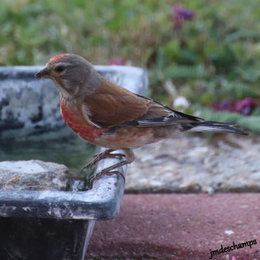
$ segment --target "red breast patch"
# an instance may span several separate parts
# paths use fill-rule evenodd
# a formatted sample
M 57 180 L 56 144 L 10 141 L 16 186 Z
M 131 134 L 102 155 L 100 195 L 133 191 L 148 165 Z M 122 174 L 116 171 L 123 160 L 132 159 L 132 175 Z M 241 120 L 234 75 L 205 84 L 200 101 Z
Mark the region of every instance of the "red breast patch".
M 95 143 L 95 139 L 99 137 L 103 132 L 107 130 L 107 129 L 100 128 L 96 128 L 86 122 L 86 120 L 81 116 L 81 112 L 78 110 L 77 106 L 73 107 L 66 106 L 66 105 L 61 99 L 60 108 L 61 106 L 61 111 L 63 118 L 70 128 L 84 139 L 90 142 Z
M 57 55 L 51 58 L 50 61 L 50 62 L 54 62 L 53 63 L 58 61 L 63 58 L 69 55 L 70 54 L 67 53 L 63 54 Z

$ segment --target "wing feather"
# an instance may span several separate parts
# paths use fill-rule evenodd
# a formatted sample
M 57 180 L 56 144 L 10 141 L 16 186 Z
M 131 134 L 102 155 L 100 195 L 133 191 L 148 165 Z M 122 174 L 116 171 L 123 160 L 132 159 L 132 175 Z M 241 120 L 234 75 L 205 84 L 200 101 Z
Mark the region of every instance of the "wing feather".
M 85 113 L 88 119 L 95 125 L 103 127 L 112 127 L 124 124 L 130 124 L 139 127 L 146 127 L 165 126 L 186 123 L 196 123 L 205 121 L 200 118 L 175 111 L 147 97 L 135 94 L 121 87 L 115 85 L 105 80 L 103 84 L 98 88 L 95 94 L 86 97 L 83 104 L 83 114 Z
M 88 96 L 85 99 L 83 105 L 84 106 L 83 111 L 87 114 L 91 121 L 100 126 L 109 127 L 125 123 L 126 122 L 133 121 L 147 113 L 149 100 L 144 100 L 144 99 L 125 89 L 115 85 L 109 82 L 105 81 L 105 83 L 100 86 L 94 95 Z

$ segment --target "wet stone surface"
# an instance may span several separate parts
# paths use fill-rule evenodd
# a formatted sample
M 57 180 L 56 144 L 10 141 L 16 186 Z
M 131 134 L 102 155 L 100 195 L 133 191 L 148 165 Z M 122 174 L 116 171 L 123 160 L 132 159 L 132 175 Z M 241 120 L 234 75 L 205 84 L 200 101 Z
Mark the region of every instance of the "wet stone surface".
M 260 191 L 260 137 L 252 135 L 248 136 L 226 135 L 216 135 L 210 139 L 202 136 L 180 135 L 173 139 L 165 140 L 159 143 L 149 145 L 135 150 L 136 160 L 128 168 L 126 179 L 126 191 L 131 192 L 202 192 L 208 193 L 221 192 L 247 192 Z
M 26 161 L 6 161 L 0 162 L 0 190 L 13 190 L 17 191 L 30 190 L 45 190 L 56 191 L 65 190 L 68 185 L 68 169 L 65 165 L 49 162 L 45 162 L 38 160 L 30 160 Z

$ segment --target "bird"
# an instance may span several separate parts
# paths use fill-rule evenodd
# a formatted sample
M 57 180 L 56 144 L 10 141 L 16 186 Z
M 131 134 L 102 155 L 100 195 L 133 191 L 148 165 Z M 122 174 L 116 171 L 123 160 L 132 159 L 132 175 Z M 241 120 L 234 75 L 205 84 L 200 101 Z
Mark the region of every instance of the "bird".
M 133 150 L 150 143 L 154 143 L 163 139 L 172 138 L 183 132 L 203 132 L 207 131 L 240 134 L 241 135 L 248 135 L 245 131 L 236 127 L 233 123 L 209 121 L 202 118 L 176 111 L 148 97 L 136 94 L 126 89 L 107 80 L 99 73 L 95 69 L 91 63 L 81 56 L 71 53 L 63 53 L 50 58 L 45 67 L 34 75 L 38 78 L 47 78 L 52 80 L 60 91 L 60 108 L 62 116 L 68 126 L 84 140 L 90 143 L 106 148 L 106 150 L 96 155 L 84 168 L 92 167 L 105 158 L 121 158 L 122 160 L 102 170 L 90 179 L 90 186 L 92 187 L 94 182 L 103 175 L 122 174 L 116 169 L 122 166 L 131 163 L 136 159 Z M 117 152 L 117 150 L 123 151 L 123 153 Z

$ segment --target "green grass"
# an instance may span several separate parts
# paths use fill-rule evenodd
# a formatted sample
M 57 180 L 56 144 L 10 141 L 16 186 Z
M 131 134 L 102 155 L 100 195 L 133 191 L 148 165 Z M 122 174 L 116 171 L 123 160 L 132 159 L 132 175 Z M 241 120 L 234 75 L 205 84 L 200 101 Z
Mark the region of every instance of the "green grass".
M 225 100 L 235 100 L 247 97 L 260 99 L 260 10 L 258 1 L 250 0 L 246 2 L 242 0 L 217 1 L 209 0 L 180 0 L 181 5 L 193 11 L 196 16 L 191 20 L 185 21 L 179 29 L 173 28 L 171 6 L 179 2 L 151 0 L 142 1 L 134 0 L 100 0 L 96 1 L 74 0 L 44 0 L 40 1 L 28 0 L 1 0 L 0 17 L 0 65 L 33 65 L 46 63 L 50 56 L 65 52 L 72 52 L 82 55 L 95 64 L 109 64 L 109 60 L 114 57 L 124 58 L 136 66 L 144 67 L 149 71 L 151 87 L 151 94 L 154 98 L 165 101 L 169 106 L 172 99 L 179 95 L 185 96 L 191 103 L 210 108 L 215 103 Z M 170 80 L 174 83 L 175 89 L 173 97 L 164 87 L 165 82 Z M 253 115 L 253 119 L 246 126 L 254 131 L 260 115 Z

